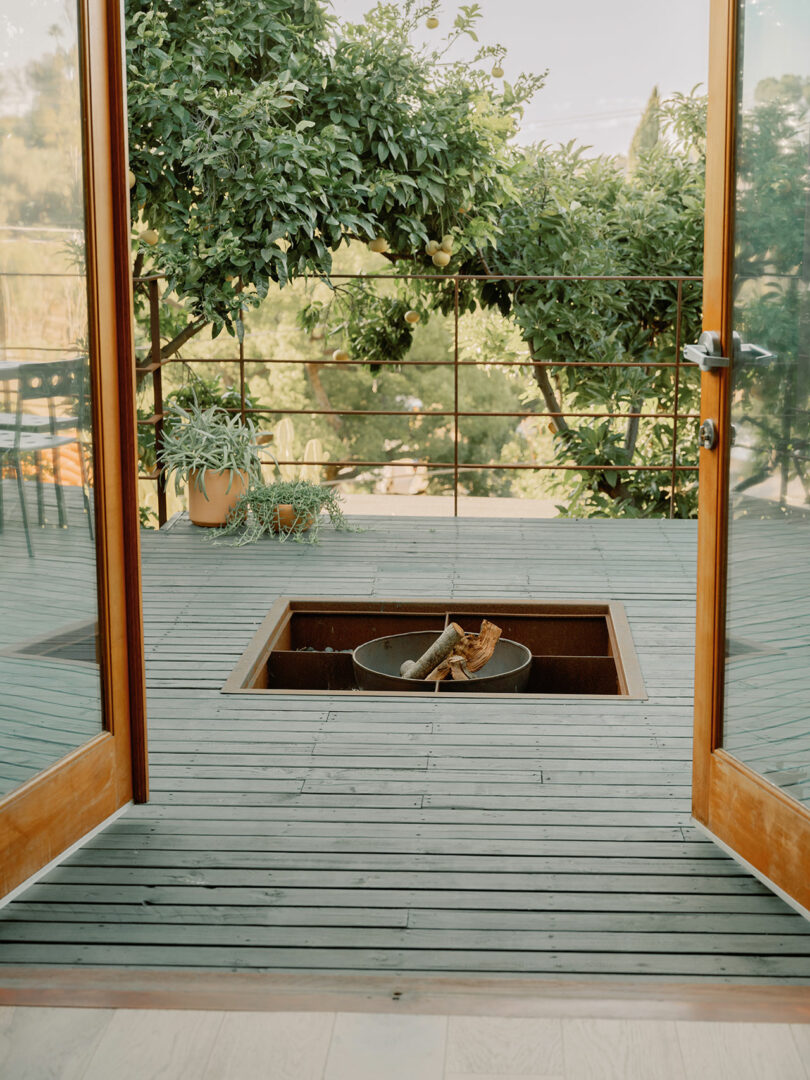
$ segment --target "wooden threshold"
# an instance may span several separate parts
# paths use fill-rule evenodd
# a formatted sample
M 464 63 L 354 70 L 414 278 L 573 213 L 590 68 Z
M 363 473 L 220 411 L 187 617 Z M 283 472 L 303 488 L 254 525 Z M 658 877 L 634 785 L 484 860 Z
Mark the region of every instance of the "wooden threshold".
M 0 972 L 0 1006 L 252 1011 L 326 1011 L 489 1016 L 620 1018 L 810 1024 L 810 986 L 761 984 L 734 985 L 643 980 L 567 980 L 512 977 L 448 978 L 440 976 L 336 975 L 205 971 L 190 969 L 139 971 L 116 968 L 7 968 Z

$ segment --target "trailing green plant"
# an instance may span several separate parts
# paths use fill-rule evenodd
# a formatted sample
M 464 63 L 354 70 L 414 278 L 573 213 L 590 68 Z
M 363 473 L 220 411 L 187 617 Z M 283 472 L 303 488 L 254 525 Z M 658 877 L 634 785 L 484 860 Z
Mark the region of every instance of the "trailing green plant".
M 304 480 L 292 481 L 277 481 L 269 484 L 253 483 L 246 493 L 242 495 L 230 513 L 226 523 L 209 534 L 213 540 L 231 536 L 231 546 L 241 546 L 254 542 L 267 533 L 282 542 L 292 539 L 299 542 L 315 543 L 318 539 L 322 513 L 326 512 L 335 530 L 348 531 L 352 529 L 346 520 L 341 507 L 341 497 L 335 489 Z M 291 505 L 295 516 L 291 526 L 285 528 L 279 521 L 279 507 Z
M 175 490 L 179 493 L 181 483 L 188 483 L 191 472 L 199 474 L 198 485 L 206 496 L 205 475 L 207 471 L 220 472 L 228 470 L 247 473 L 251 482 L 261 482 L 261 469 L 256 442 L 257 431 L 250 418 L 243 423 L 239 416 L 231 416 L 216 405 L 203 410 L 195 401 L 185 408 L 175 403 L 168 412 L 172 422 L 164 429 L 162 445 L 157 459 L 169 476 L 175 474 Z

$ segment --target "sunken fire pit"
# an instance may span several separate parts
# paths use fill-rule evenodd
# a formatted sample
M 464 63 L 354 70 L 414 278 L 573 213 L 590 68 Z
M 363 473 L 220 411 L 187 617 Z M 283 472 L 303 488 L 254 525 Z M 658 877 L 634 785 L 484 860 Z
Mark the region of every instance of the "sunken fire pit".
M 448 601 L 341 599 L 283 597 L 277 600 L 221 690 L 227 693 L 391 694 L 428 695 L 451 693 L 460 685 L 444 681 L 428 685 L 421 680 L 394 690 L 360 690 L 356 682 L 352 656 L 355 649 L 374 639 L 421 631 L 437 635 L 452 621 L 467 631 L 476 632 L 484 618 L 498 623 L 505 638 L 525 646 L 532 655 L 526 691 L 509 696 L 606 696 L 647 697 L 624 609 L 619 603 L 523 603 L 493 600 Z M 471 686 L 464 692 L 484 696 L 493 692 Z

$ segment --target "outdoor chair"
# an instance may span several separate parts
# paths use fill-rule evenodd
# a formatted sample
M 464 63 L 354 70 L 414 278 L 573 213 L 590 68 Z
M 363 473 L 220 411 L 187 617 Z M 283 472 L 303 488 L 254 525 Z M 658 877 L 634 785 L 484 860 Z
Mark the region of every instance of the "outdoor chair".
M 24 489 L 23 460 L 28 455 L 33 455 L 37 489 L 38 522 L 42 527 L 45 523 L 43 468 L 43 452 L 50 450 L 52 454 L 54 481 L 59 527 L 68 527 L 63 487 L 61 482 L 60 453 L 64 446 L 77 444 L 84 507 L 92 540 L 93 526 L 82 432 L 86 403 L 85 384 L 88 372 L 86 357 L 62 361 L 20 363 L 17 373 L 16 410 L 0 413 L 0 468 L 10 465 L 15 471 L 22 518 L 29 557 L 34 554 Z M 45 413 L 26 411 L 26 404 L 37 401 L 48 403 Z M 3 486 L 0 482 L 0 531 L 4 524 Z

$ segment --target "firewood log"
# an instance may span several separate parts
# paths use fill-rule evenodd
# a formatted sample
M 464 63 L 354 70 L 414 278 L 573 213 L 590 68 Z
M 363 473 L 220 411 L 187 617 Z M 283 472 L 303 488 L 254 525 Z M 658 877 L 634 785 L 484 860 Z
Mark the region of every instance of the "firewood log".
M 500 628 L 487 620 L 483 620 L 479 634 L 466 633 L 460 642 L 456 645 L 452 654 L 447 657 L 426 676 L 426 681 L 441 681 L 449 675 L 456 679 L 469 679 L 474 672 L 484 667 L 491 658 L 502 632 Z M 464 660 L 463 666 L 459 667 L 457 660 Z
M 455 623 L 451 623 L 417 661 L 406 661 L 401 665 L 400 674 L 406 679 L 424 679 L 447 657 L 455 652 L 457 646 L 464 638 L 464 631 Z

